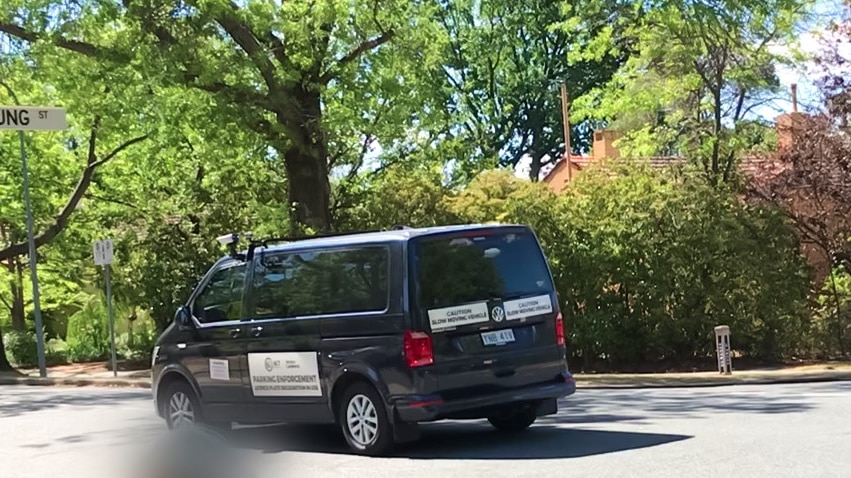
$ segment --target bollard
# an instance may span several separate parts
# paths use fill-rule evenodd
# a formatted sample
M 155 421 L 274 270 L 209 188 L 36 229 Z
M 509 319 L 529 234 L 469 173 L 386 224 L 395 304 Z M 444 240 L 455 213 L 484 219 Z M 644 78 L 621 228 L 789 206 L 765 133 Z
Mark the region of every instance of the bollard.
M 732 372 L 732 363 L 730 343 L 730 330 L 729 326 L 721 325 L 714 328 L 715 330 L 716 351 L 718 359 L 718 369 L 720 374 L 730 375 Z

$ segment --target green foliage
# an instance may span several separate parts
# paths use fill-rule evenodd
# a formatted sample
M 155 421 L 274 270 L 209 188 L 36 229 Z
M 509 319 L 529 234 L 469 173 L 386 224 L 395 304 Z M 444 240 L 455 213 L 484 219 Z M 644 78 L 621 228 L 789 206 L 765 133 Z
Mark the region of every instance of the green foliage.
M 626 42 L 632 54 L 608 84 L 576 100 L 573 120 L 593 119 L 609 122 L 611 128 L 621 130 L 624 134 L 618 145 L 624 155 L 635 156 L 682 155 L 701 165 L 713 182 L 730 180 L 736 173 L 735 165 L 742 155 L 764 149 L 761 139 L 770 127 L 752 120 L 753 110 L 777 94 L 780 86 L 776 71 L 778 66 L 789 62 L 790 58 L 770 48 L 775 44 L 793 44 L 796 36 L 795 26 L 805 18 L 811 0 L 723 0 L 719 2 L 665 2 L 649 5 L 638 18 L 630 18 L 624 34 L 630 41 Z M 601 51 L 622 50 L 604 31 L 593 47 L 576 54 L 581 58 L 597 58 Z
M 37 344 L 36 334 L 31 331 L 9 331 L 4 334 L 3 340 L 8 359 L 11 363 L 20 367 L 32 367 L 38 365 Z
M 712 188 L 688 170 L 666 173 L 636 162 L 613 163 L 615 174 L 594 167 L 578 178 L 561 197 L 553 194 L 545 186 L 520 179 L 506 171 L 488 171 L 477 176 L 469 185 L 431 196 L 421 192 L 443 190 L 437 177 L 400 175 L 393 177 L 392 187 L 377 188 L 360 207 L 369 219 L 407 214 L 427 214 L 425 224 L 445 218 L 458 223 L 501 222 L 531 224 L 544 245 L 568 321 L 573 356 L 587 368 L 610 367 L 625 369 L 648 363 L 707 360 L 713 355 L 712 328 L 723 323 L 733 328 L 735 349 L 752 358 L 771 360 L 804 352 L 800 338 L 808 333 L 807 272 L 798 250 L 797 239 L 776 210 L 747 207 L 728 191 Z M 389 223 L 373 219 L 373 224 Z M 426 206 L 417 213 L 419 203 Z
M 80 310 L 69 318 L 67 341 L 67 357 L 74 362 L 100 360 L 104 360 L 109 357 L 110 347 L 108 318 L 106 309 L 99 300 L 93 299 Z
M 49 339 L 45 345 L 45 357 L 47 366 L 60 365 L 68 363 L 67 345 L 62 339 Z
M 163 3 L 60 2 L 53 0 L 18 0 L 0 5 L 0 77 L 26 104 L 60 104 L 69 110 L 69 131 L 27 135 L 36 231 L 61 230 L 39 249 L 39 274 L 50 361 L 106 359 L 110 350 L 101 271 L 91 264 L 91 241 L 112 236 L 117 248 L 112 274 L 120 357 L 144 360 L 156 337 L 221 250 L 214 238 L 225 233 L 251 231 L 263 237 L 292 231 L 353 230 L 495 221 L 530 224 L 545 246 L 571 326 L 574 354 L 583 359 L 618 364 L 708 355 L 710 327 L 721 321 L 733 326 L 737 348 L 752 356 L 771 357 L 793 353 L 792 334 L 806 325 L 801 288 L 805 282 L 792 237 L 774 211 L 744 208 L 727 190 L 707 191 L 698 181 L 661 176 L 633 165 L 613 179 L 591 171 L 562 197 L 495 167 L 532 159 L 532 169 L 563 151 L 558 86 L 567 81 L 573 101 L 573 149 L 586 150 L 591 127 L 610 122 L 627 133 L 622 151 L 644 154 L 681 152 L 703 161 L 703 171 L 719 172 L 744 153 L 773 150 L 769 127 L 745 118 L 746 111 L 778 88 L 774 68 L 783 60 L 766 46 L 788 38 L 805 0 L 640 3 L 616 0 L 571 2 L 443 1 L 370 3 L 294 0 L 280 8 L 259 0 L 236 4 L 213 0 L 178 11 Z M 0 135 L 0 252 L 25 240 L 20 163 L 15 135 Z M 24 298 L 23 326 L 32 325 L 31 285 L 12 266 L 0 268 L 0 324 L 6 332 L 13 298 Z M 0 256 L 26 263 L 24 253 Z
M 831 358 L 847 354 L 851 340 L 851 274 L 843 268 L 837 268 L 827 277 L 816 299 L 817 305 L 814 312 L 813 334 L 814 348 L 826 358 Z
M 794 235 L 777 211 L 748 208 L 726 191 L 714 190 L 687 174 L 682 180 L 640 167 L 612 178 L 591 174 L 581 177 L 565 197 L 560 215 L 566 219 L 561 250 L 552 251 L 563 260 L 563 298 L 571 305 L 575 338 L 587 365 L 601 358 L 623 367 L 634 363 L 705 358 L 712 354 L 711 330 L 715 325 L 726 324 L 735 332 L 735 348 L 752 357 L 774 359 L 795 352 L 796 338 L 806 331 L 806 306 L 807 278 Z

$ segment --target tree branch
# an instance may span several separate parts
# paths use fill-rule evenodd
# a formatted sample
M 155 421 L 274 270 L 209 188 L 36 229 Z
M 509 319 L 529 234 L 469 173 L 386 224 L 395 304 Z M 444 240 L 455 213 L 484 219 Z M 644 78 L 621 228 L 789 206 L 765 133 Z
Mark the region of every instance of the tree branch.
M 58 38 L 52 42 L 57 46 L 64 49 L 82 54 L 91 57 L 96 57 L 103 54 L 102 49 L 92 44 L 73 40 L 69 40 L 62 38 Z M 0 23 L 0 31 L 18 39 L 32 43 L 42 39 L 41 35 L 35 33 L 17 25 L 8 23 Z
M 97 131 L 101 119 L 96 117 L 89 140 L 89 152 L 87 160 L 87 165 L 83 172 L 77 185 L 64 207 L 49 226 L 35 237 L 35 243 L 37 248 L 49 243 L 62 232 L 67 225 L 71 215 L 78 205 L 91 183 L 96 169 L 112 159 L 117 155 L 131 146 L 148 139 L 148 135 L 139 136 L 123 143 L 100 160 L 95 156 L 95 148 L 97 137 Z M 24 242 L 11 245 L 0 250 L 0 261 L 26 254 L 28 250 L 28 244 Z
M 363 42 L 343 57 L 336 61 L 334 66 L 320 76 L 319 80 L 320 84 L 326 84 L 336 77 L 340 70 L 348 64 L 356 60 L 365 53 L 378 47 L 391 40 L 395 35 L 395 31 L 391 29 L 384 33 L 378 36 Z
M 252 104 L 264 109 L 271 109 L 271 104 L 266 96 L 256 92 L 221 82 L 205 83 L 198 83 L 199 74 L 190 70 L 189 65 L 184 65 L 181 82 L 187 86 L 210 93 L 227 95 L 231 99 L 240 103 Z M 52 40 L 53 44 L 59 48 L 78 53 L 93 58 L 97 58 L 119 63 L 129 62 L 129 58 L 123 53 L 107 50 L 89 43 L 59 37 Z M 0 32 L 27 42 L 36 42 L 46 37 L 13 24 L 5 23 L 0 23 Z M 144 22 L 147 31 L 157 37 L 161 44 L 169 46 L 176 44 L 178 40 L 166 30 Z
M 260 74 L 263 78 L 266 85 L 270 92 L 278 90 L 278 82 L 275 75 L 275 69 L 258 38 L 247 24 L 235 14 L 240 10 L 237 5 L 231 2 L 229 12 L 224 12 L 216 17 L 216 21 L 240 47 L 254 64 Z

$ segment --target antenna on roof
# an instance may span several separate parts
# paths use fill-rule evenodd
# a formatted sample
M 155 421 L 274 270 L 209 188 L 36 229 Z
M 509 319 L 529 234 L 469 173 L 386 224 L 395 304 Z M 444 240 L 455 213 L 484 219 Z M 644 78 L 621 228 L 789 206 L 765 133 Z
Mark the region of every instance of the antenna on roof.
M 413 228 L 403 225 L 395 225 L 391 227 L 391 230 L 408 230 L 413 229 Z

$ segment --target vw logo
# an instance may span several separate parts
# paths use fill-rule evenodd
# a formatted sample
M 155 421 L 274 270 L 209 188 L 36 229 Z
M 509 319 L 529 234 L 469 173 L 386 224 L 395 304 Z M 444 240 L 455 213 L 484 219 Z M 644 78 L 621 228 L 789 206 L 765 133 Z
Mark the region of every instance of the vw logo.
M 491 318 L 496 322 L 501 322 L 505 317 L 505 312 L 503 308 L 499 306 L 497 306 L 492 309 L 491 314 Z

